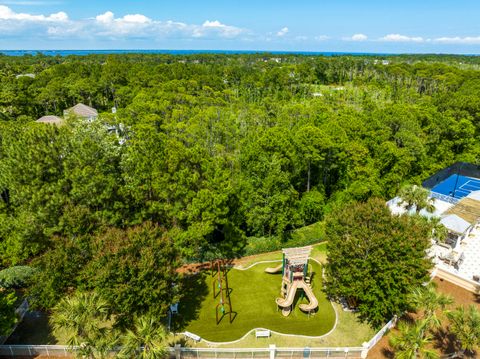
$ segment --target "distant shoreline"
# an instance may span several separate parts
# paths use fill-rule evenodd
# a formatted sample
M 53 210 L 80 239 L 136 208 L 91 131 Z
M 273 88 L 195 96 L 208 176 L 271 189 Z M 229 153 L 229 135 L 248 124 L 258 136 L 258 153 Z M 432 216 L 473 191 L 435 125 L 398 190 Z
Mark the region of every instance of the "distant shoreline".
M 120 54 L 153 54 L 176 55 L 215 54 L 235 55 L 236 54 L 262 54 L 285 55 L 335 56 L 394 56 L 409 55 L 413 56 L 432 55 L 455 56 L 480 56 L 475 54 L 441 54 L 427 53 L 423 54 L 417 53 L 385 53 L 353 52 L 325 52 L 303 51 L 278 51 L 256 50 L 143 50 L 139 49 L 135 50 L 128 50 L 112 49 L 110 50 L 0 50 L 0 55 L 15 56 L 33 55 L 42 54 L 48 56 L 68 56 L 72 55 L 77 56 L 97 55 Z

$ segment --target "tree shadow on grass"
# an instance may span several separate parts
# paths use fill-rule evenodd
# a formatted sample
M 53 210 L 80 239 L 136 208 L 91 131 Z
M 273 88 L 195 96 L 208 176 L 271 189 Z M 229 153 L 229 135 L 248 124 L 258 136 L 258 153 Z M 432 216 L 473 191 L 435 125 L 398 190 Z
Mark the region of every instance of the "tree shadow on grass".
M 38 311 L 33 311 L 31 312 L 27 312 L 22 322 L 18 325 L 16 329 L 8 339 L 5 344 L 15 345 L 26 344 L 35 345 L 54 344 L 58 343 L 52 333 L 52 329 L 49 323 L 49 318 L 47 313 Z
M 221 323 L 224 318 L 229 321 L 230 324 L 233 323 L 236 318 L 238 313 L 236 311 L 232 310 L 231 314 L 231 318 L 230 315 L 228 312 L 222 314 L 218 321 L 217 325 Z
M 179 314 L 174 316 L 172 323 L 172 331 L 182 331 L 194 320 L 198 319 L 199 313 L 204 300 L 209 293 L 209 289 L 207 281 L 211 277 L 205 272 L 201 272 L 196 274 L 184 276 L 182 280 L 182 287 L 183 288 L 182 298 L 179 304 Z

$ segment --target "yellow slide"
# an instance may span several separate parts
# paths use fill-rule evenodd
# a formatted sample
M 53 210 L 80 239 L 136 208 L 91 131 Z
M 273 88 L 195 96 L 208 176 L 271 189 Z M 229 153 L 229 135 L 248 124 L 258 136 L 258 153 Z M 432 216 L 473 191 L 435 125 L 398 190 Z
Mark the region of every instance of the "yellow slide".
M 285 299 L 283 298 L 276 298 L 276 302 L 278 306 L 283 307 L 289 307 L 292 305 L 295 298 L 297 288 L 299 285 L 299 283 L 305 283 L 302 281 L 294 281 L 289 290 Z
M 300 304 L 299 306 L 300 310 L 304 311 L 305 312 L 310 312 L 314 310 L 318 307 L 318 300 L 314 294 L 311 287 L 307 285 L 304 281 L 302 281 L 299 286 L 303 289 L 310 303 L 306 304 Z
M 270 267 L 265 269 L 265 272 L 271 274 L 273 274 L 281 272 L 283 268 L 283 264 L 278 265 L 280 266 L 274 267 Z
M 310 286 L 309 286 L 303 281 L 294 281 L 289 290 L 287 294 L 286 298 L 277 298 L 276 301 L 277 305 L 284 308 L 289 307 L 293 304 L 295 297 L 297 289 L 299 288 L 303 289 L 309 301 L 309 304 L 300 304 L 299 307 L 302 311 L 306 312 L 310 312 L 318 307 L 318 301 L 312 290 Z

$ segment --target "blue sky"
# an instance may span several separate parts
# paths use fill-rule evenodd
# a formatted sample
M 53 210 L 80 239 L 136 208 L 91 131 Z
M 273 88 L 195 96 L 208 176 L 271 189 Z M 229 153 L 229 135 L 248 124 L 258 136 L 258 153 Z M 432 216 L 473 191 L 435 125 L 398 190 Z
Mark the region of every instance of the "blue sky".
M 351 0 L 312 1 L 230 0 L 217 1 L 199 0 L 102 1 L 82 0 L 0 0 L 0 49 L 198 49 L 311 51 L 380 52 L 396 53 L 403 52 L 428 52 L 480 54 L 480 1 L 468 0 L 405 0 L 401 1 Z

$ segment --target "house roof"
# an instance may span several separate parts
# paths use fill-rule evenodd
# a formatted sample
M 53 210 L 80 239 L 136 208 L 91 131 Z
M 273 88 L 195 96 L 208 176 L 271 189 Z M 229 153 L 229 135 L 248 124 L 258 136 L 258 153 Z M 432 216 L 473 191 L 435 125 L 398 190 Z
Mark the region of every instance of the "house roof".
M 480 220 L 480 201 L 476 200 L 469 196 L 467 196 L 459 201 L 456 205 L 450 208 L 445 214 L 453 214 L 458 216 L 471 224 L 474 224 Z
M 466 197 L 474 200 L 480 201 L 480 190 L 476 191 L 473 191 Z
M 77 116 L 86 118 L 90 117 L 94 117 L 98 116 L 98 114 L 97 110 L 81 103 L 78 104 L 72 107 L 65 111 L 69 114 L 72 114 Z
M 455 214 L 450 214 L 442 218 L 440 222 L 450 231 L 454 232 L 458 234 L 464 234 L 467 229 L 471 227 L 471 224 L 458 216 Z
M 63 122 L 63 120 L 59 117 L 52 115 L 48 115 L 42 117 L 37 120 L 36 121 L 36 122 L 41 123 L 53 124 L 57 125 L 61 125 Z
M 16 77 L 17 79 L 23 77 L 35 78 L 36 76 L 35 74 L 31 73 L 28 73 L 24 74 L 20 74 L 16 75 Z
M 424 217 L 428 218 L 435 217 L 439 217 L 453 205 L 447 202 L 438 199 L 434 199 L 433 203 L 434 207 L 433 213 L 428 212 L 426 209 L 422 209 L 419 214 Z M 403 203 L 401 198 L 397 196 L 390 200 L 386 203 L 390 210 L 392 214 L 401 215 L 407 213 L 407 209 L 405 208 L 405 204 Z M 413 206 L 408 212 L 409 215 L 412 215 L 416 213 L 416 206 Z

